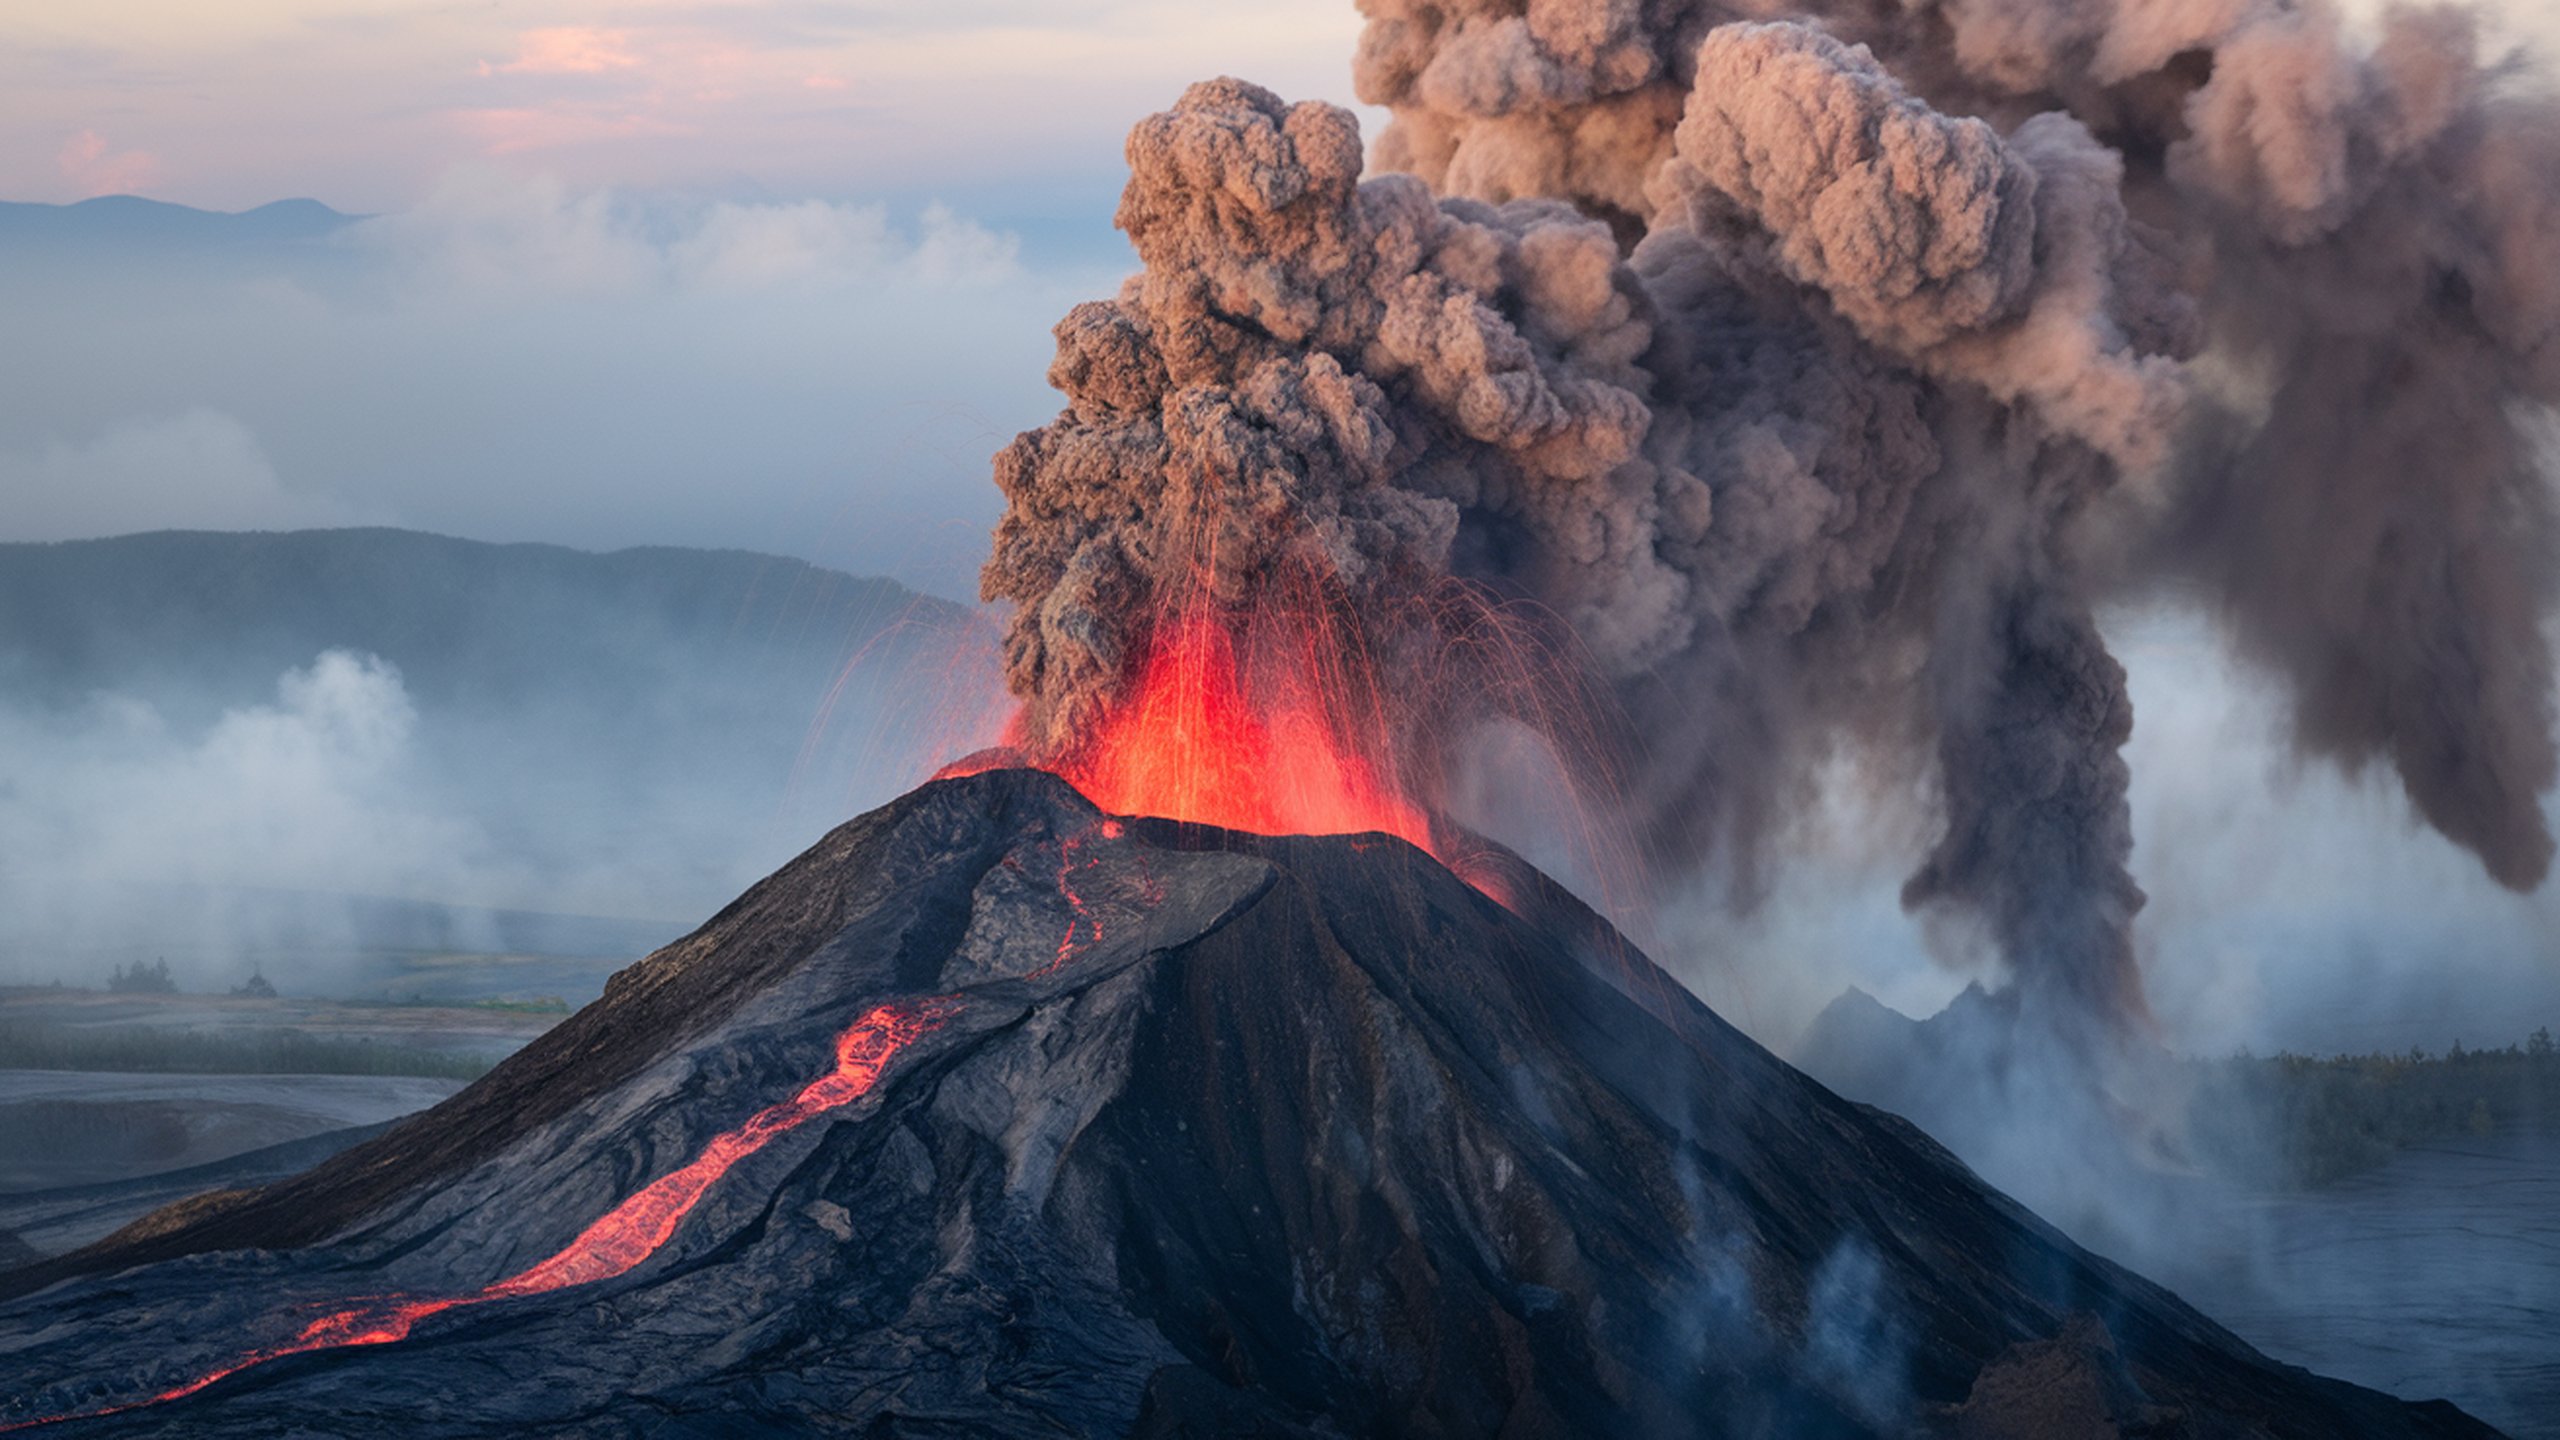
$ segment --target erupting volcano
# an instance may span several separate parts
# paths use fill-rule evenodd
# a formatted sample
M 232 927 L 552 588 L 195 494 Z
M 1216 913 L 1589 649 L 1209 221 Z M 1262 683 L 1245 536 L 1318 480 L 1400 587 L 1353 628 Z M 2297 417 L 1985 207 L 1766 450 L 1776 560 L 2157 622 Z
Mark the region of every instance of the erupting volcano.
M 2552 516 L 2525 429 L 2560 395 L 2560 111 L 2497 89 L 2460 11 L 2394 12 L 2367 54 L 2316 4 L 1814 4 L 1800 21 L 1745 22 L 1718 1 L 1363 0 L 1362 93 L 1396 114 L 1370 165 L 1351 113 L 1222 78 L 1138 124 L 1119 216 L 1143 269 L 1056 326 L 1061 412 L 996 458 L 1007 506 L 980 583 L 1005 613 L 1006 742 L 835 832 L 451 1100 L 289 1181 L 190 1200 L 90 1248 L 0 1275 L 0 1428 L 176 1435 L 731 1434 L 1185 1436 L 2474 1436 L 2474 1421 L 2276 1365 L 2166 1292 L 2072 1244 L 1892 1115 L 1840 1101 L 1722 1022 L 1566 891 L 1448 819 L 1452 776 L 1488 729 L 1523 726 L 1615 783 L 1588 787 L 1655 876 L 1750 870 L 1833 760 L 1876 761 L 1881 803 L 1931 807 L 1904 903 L 1978 919 L 2029 1016 L 2094 1052 L 2140 1028 L 2124 678 L 2097 621 L 2103 603 L 2171 584 L 2198 591 L 2281 687 L 2306 754 L 2396 768 L 2417 813 L 2520 889 L 2550 865 Z
M 1199 83 L 1133 130 L 1118 217 L 1142 269 L 1060 321 L 1050 377 L 1065 407 L 997 457 L 1006 502 L 981 592 L 1003 606 L 1018 748 L 1117 803 L 1201 814 L 1167 733 L 1235 733 L 1200 759 L 1240 823 L 1321 830 L 1347 814 L 1321 794 L 1308 821 L 1226 774 L 1301 707 L 1271 694 L 1252 724 L 1134 722 L 1222 696 L 1201 625 L 1258 666 L 1257 617 L 1322 577 L 1324 639 L 1393 704 L 1351 716 L 1354 766 L 1321 766 L 1377 827 L 1411 833 L 1361 797 L 1394 792 L 1427 813 L 1479 726 L 1544 723 L 1553 713 L 1455 646 L 1436 600 L 1461 585 L 1551 619 L 1574 655 L 1560 686 L 1604 703 L 1564 728 L 1610 741 L 1577 770 L 1624 777 L 1582 797 L 1655 882 L 1749 893 L 1824 785 L 1846 785 L 1914 837 L 1903 904 L 1977 929 L 2028 1018 L 2091 1052 L 2147 1032 L 2126 760 L 2133 705 L 2100 617 L 2119 605 L 2200 605 L 2289 708 L 2289 737 L 2306 758 L 2398 776 L 2416 814 L 2520 890 L 2541 883 L 2554 843 L 2538 799 L 2560 772 L 2544 621 L 2560 588 L 2560 532 L 2537 452 L 2560 382 L 2560 107 L 2502 72 L 2461 8 L 2396 9 L 2367 36 L 2317 2 L 2104 0 L 1734 6 L 1718 1 L 1363 0 L 1359 91 L 1394 117 L 1368 148 L 1352 113 L 1229 78 Z
M 1515 861 L 1502 908 L 1392 837 L 1291 838 L 1104 814 L 1053 775 L 1012 768 L 936 782 L 847 825 L 457 1097 L 291 1181 L 196 1203 L 86 1251 L 0 1277 L 1 1422 L 53 1434 L 277 1435 L 1068 1433 L 1074 1435 L 2097 1433 L 2483 1435 L 2444 1405 L 2412 1406 L 2272 1364 L 2165 1293 L 2068 1243 L 1891 1117 L 1837 1100 L 1686 999 L 1586 908 Z

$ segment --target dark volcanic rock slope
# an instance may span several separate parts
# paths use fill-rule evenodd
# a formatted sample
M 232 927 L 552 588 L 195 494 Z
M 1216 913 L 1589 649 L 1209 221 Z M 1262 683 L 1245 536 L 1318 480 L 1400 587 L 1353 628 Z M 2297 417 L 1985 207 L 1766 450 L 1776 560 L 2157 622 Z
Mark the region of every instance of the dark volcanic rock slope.
M 2486 1433 L 2445 1405 L 2413 1406 L 2275 1365 L 2158 1289 L 2075 1248 L 1895 1119 L 1833 1098 L 1715 1019 L 1568 898 L 1523 870 L 1511 913 L 1411 848 L 1381 838 L 1275 839 L 1101 817 L 1059 781 L 1017 770 L 934 784 L 847 826 L 456 1099 L 288 1183 L 190 1208 L 0 1284 L 0 1423 L 76 1415 L 37 1434 L 1152 1435 L 2454 1435 Z M 616 1249 L 592 1233 L 642 1210 L 656 1230 Z

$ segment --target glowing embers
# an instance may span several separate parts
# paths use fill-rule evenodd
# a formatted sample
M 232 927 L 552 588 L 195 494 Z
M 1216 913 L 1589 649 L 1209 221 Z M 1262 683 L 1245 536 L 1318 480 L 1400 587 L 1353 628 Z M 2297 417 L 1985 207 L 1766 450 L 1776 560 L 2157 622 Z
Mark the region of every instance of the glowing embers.
M 1248 641 L 1261 663 L 1247 670 L 1227 625 L 1199 614 L 1180 614 L 1161 623 L 1125 695 L 1090 736 L 1048 765 L 1106 811 L 1157 816 L 1267 834 L 1385 832 L 1429 849 L 1432 828 L 1426 813 L 1394 784 L 1395 763 L 1385 724 L 1365 676 L 1347 665 L 1328 626 L 1263 623 L 1249 627 Z
M 295 1355 L 391 1343 L 405 1339 L 419 1321 L 441 1313 L 510 1298 L 540 1294 L 618 1277 L 633 1270 L 664 1246 L 713 1184 L 741 1161 L 805 1122 L 860 1099 L 872 1090 L 893 1058 L 917 1038 L 940 1027 L 957 1008 L 958 1000 L 948 996 L 883 1004 L 868 1011 L 837 1038 L 835 1067 L 787 1100 L 769 1106 L 732 1130 L 716 1135 L 693 1162 L 645 1187 L 599 1218 L 562 1250 L 512 1277 L 465 1296 L 427 1299 L 392 1296 L 368 1299 L 310 1320 L 290 1341 L 251 1354 L 145 1400 L 0 1424 L 0 1432 L 109 1415 L 184 1398 L 247 1369 Z M 1055 963 L 1063 963 L 1073 948 L 1073 930 Z

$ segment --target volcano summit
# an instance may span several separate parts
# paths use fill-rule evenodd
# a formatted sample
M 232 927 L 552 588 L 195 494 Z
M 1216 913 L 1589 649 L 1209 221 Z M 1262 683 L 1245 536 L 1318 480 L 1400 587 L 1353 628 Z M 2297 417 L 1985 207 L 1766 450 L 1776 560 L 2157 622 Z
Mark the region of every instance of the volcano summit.
M 87 1250 L 0 1278 L 0 1426 L 46 1434 L 329 1435 L 1964 1435 L 2459 1436 L 2491 1433 L 2442 1402 L 2412 1405 L 2272 1363 L 2158 1288 L 2072 1245 L 1894 1117 L 1837 1099 L 1717 1019 L 1559 888 L 1515 865 L 1501 904 L 1389 836 L 1275 837 L 1105 815 L 1049 774 L 1002 770 L 936 782 L 846 825 L 455 1098 L 291 1181 L 181 1206 Z

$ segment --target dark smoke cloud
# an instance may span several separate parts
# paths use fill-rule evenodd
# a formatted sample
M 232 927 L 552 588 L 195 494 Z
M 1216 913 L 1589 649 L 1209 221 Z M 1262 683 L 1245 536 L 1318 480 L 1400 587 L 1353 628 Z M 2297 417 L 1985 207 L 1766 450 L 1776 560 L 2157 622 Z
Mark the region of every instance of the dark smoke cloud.
M 1503 514 L 1524 553 L 1556 577 L 1548 592 L 1598 647 L 1641 659 L 1669 651 L 1680 614 L 1676 576 L 1654 554 L 1651 484 L 1637 455 L 1648 417 L 1636 357 L 1651 343 L 1644 298 L 1607 228 L 1558 203 L 1504 209 L 1436 200 L 1410 176 L 1360 182 L 1361 150 L 1353 117 L 1329 104 L 1286 105 L 1253 85 L 1221 80 L 1193 87 L 1174 110 L 1141 123 L 1129 141 L 1133 175 L 1118 216 L 1147 267 L 1112 301 L 1080 305 L 1060 325 L 1052 379 L 1071 405 L 1050 427 L 1023 435 L 997 459 L 997 479 L 1010 501 L 984 581 L 987 597 L 1019 606 L 1006 655 L 1035 745 L 1064 744 L 1114 697 L 1153 620 L 1188 593 L 1243 608 L 1282 570 L 1302 569 L 1352 593 L 1347 613 L 1378 621 L 1386 644 L 1452 567 L 1462 513 Z M 1609 490 L 1627 491 L 1614 508 L 1592 503 Z
M 2166 583 L 2197 593 L 2291 697 L 2295 744 L 2349 766 L 2391 762 L 2421 815 L 2514 888 L 2539 884 L 2553 848 L 2537 800 L 2554 778 L 2550 658 L 2537 629 L 2552 600 L 2554 520 L 2529 433 L 2560 389 L 2560 110 L 2482 60 L 2465 11 L 2396 10 L 2364 46 L 2318 5 L 2026 0 L 1804 9 L 1618 0 L 1365 0 L 1360 93 L 1394 112 L 1365 179 L 1352 117 L 1219 80 L 1137 127 L 1121 218 L 1146 267 L 1114 300 L 1080 307 L 1058 328 L 1064 414 L 999 457 L 1008 510 L 984 589 L 1018 606 L 1007 657 L 1034 744 L 1063 747 L 1119 692 L 1158 615 L 1202 595 L 1240 615 L 1290 574 L 1322 575 L 1335 613 L 1385 663 L 1423 751 L 1505 703 L 1415 643 L 1453 577 L 1559 616 L 1625 717 L 1623 804 L 1666 876 L 1714 859 L 1741 877 L 1826 761 L 1852 747 L 1931 794 L 1940 832 L 1904 896 L 1984 923 L 2033 1004 L 2061 1017 L 2139 1018 L 2123 676 L 2092 619 L 2098 603 Z

